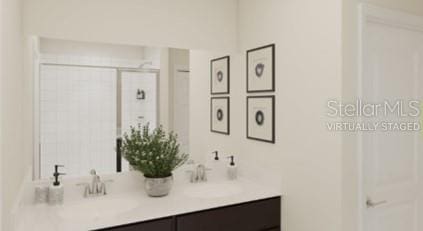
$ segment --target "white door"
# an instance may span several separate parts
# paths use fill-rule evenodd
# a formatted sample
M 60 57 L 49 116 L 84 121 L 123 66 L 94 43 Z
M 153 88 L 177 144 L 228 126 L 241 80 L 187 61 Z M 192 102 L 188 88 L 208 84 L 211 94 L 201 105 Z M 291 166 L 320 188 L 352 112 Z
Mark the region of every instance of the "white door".
M 361 137 L 362 169 L 362 227 L 364 231 L 423 231 L 423 165 L 422 132 L 413 132 L 389 131 L 385 132 L 364 132 Z M 422 99 L 423 85 L 423 30 L 402 23 L 409 22 L 419 24 L 423 20 L 400 13 L 372 8 L 364 13 L 362 41 L 362 62 L 361 95 L 363 101 L 376 102 L 403 100 Z M 408 117 L 401 120 L 395 116 L 391 115 L 372 118 L 378 121 L 418 121 L 422 118 L 412 118 Z

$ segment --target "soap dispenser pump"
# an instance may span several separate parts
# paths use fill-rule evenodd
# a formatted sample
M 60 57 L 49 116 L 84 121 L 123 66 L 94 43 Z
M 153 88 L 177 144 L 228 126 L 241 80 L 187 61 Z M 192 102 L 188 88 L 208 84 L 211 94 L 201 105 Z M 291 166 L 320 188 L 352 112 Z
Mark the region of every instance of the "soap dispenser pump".
M 218 161 L 219 159 L 218 151 L 213 151 L 212 153 L 215 155 L 214 158 L 215 161 Z
M 234 161 L 234 156 L 232 155 L 228 157 L 230 160 L 230 162 L 227 169 L 227 176 L 229 180 L 235 180 L 237 177 L 237 167 Z
M 206 164 L 205 162 L 206 167 L 212 168 L 210 169 L 212 170 L 209 174 L 209 179 L 213 181 L 213 180 L 217 180 L 225 177 L 225 163 L 222 161 L 220 161 L 220 155 L 219 151 L 216 150 L 210 153 L 213 155 L 207 155 Z
M 63 203 L 64 195 L 64 190 L 63 186 L 59 180 L 59 176 L 61 175 L 65 175 L 65 173 L 59 173 L 58 170 L 59 167 L 65 167 L 62 165 L 56 165 L 54 166 L 55 170 L 53 174 L 54 179 L 53 183 L 49 186 L 48 195 L 48 201 L 50 205 L 62 204 Z

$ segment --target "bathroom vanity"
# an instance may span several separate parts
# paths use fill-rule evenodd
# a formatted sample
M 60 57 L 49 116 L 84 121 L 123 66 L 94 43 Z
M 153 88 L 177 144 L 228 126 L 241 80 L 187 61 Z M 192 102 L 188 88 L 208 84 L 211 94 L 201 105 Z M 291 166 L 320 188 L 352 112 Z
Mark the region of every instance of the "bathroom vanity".
M 89 230 L 120 231 L 248 231 L 273 231 L 280 230 L 281 224 L 281 195 L 278 191 L 265 186 L 257 182 L 241 178 L 233 181 L 222 179 L 211 179 L 207 182 L 191 183 L 183 176 L 176 176 L 173 188 L 168 196 L 157 198 L 147 196 L 143 188 L 143 178 L 137 171 L 101 177 L 114 181 L 108 185 L 108 194 L 103 196 L 88 198 L 83 197 L 83 188 L 76 186 L 82 179 L 68 179 L 63 181 L 65 191 L 64 204 L 53 206 L 46 204 L 35 204 L 33 194 L 34 186 L 40 182 L 31 182 L 25 190 L 15 216 L 17 231 L 85 231 Z
M 182 214 L 166 218 L 109 228 L 101 229 L 98 230 L 111 231 L 131 231 L 146 230 L 175 231 L 255 231 L 275 231 L 280 230 L 280 211 L 281 197 L 275 197 L 273 198 L 265 199 L 233 205 L 185 214 Z

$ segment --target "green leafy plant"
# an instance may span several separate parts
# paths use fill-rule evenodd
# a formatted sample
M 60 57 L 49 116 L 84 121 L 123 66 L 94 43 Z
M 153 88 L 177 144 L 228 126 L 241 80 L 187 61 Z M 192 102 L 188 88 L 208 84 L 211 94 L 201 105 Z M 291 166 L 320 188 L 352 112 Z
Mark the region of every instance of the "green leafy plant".
M 148 124 L 143 127 L 139 126 L 137 127 L 139 128 L 131 127 L 130 132 L 124 134 L 122 145 L 122 153 L 124 158 L 129 162 L 132 167 L 141 172 L 147 177 L 152 178 L 158 178 L 171 176 L 173 170 L 184 164 L 190 155 L 184 153 L 180 153 L 179 145 L 177 141 L 177 135 L 173 132 L 166 134 L 161 125 L 151 132 Z

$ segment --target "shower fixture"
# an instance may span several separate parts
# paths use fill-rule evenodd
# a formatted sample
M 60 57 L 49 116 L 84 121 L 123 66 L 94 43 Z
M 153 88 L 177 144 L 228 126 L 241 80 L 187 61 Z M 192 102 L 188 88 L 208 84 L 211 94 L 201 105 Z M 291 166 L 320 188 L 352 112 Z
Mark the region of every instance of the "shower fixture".
M 145 91 L 143 90 L 137 89 L 136 99 L 137 98 L 139 100 L 144 100 L 146 96 Z
M 153 62 L 151 61 L 144 61 L 137 67 L 140 69 L 144 68 L 145 65 L 151 65 L 149 66 L 153 65 Z

